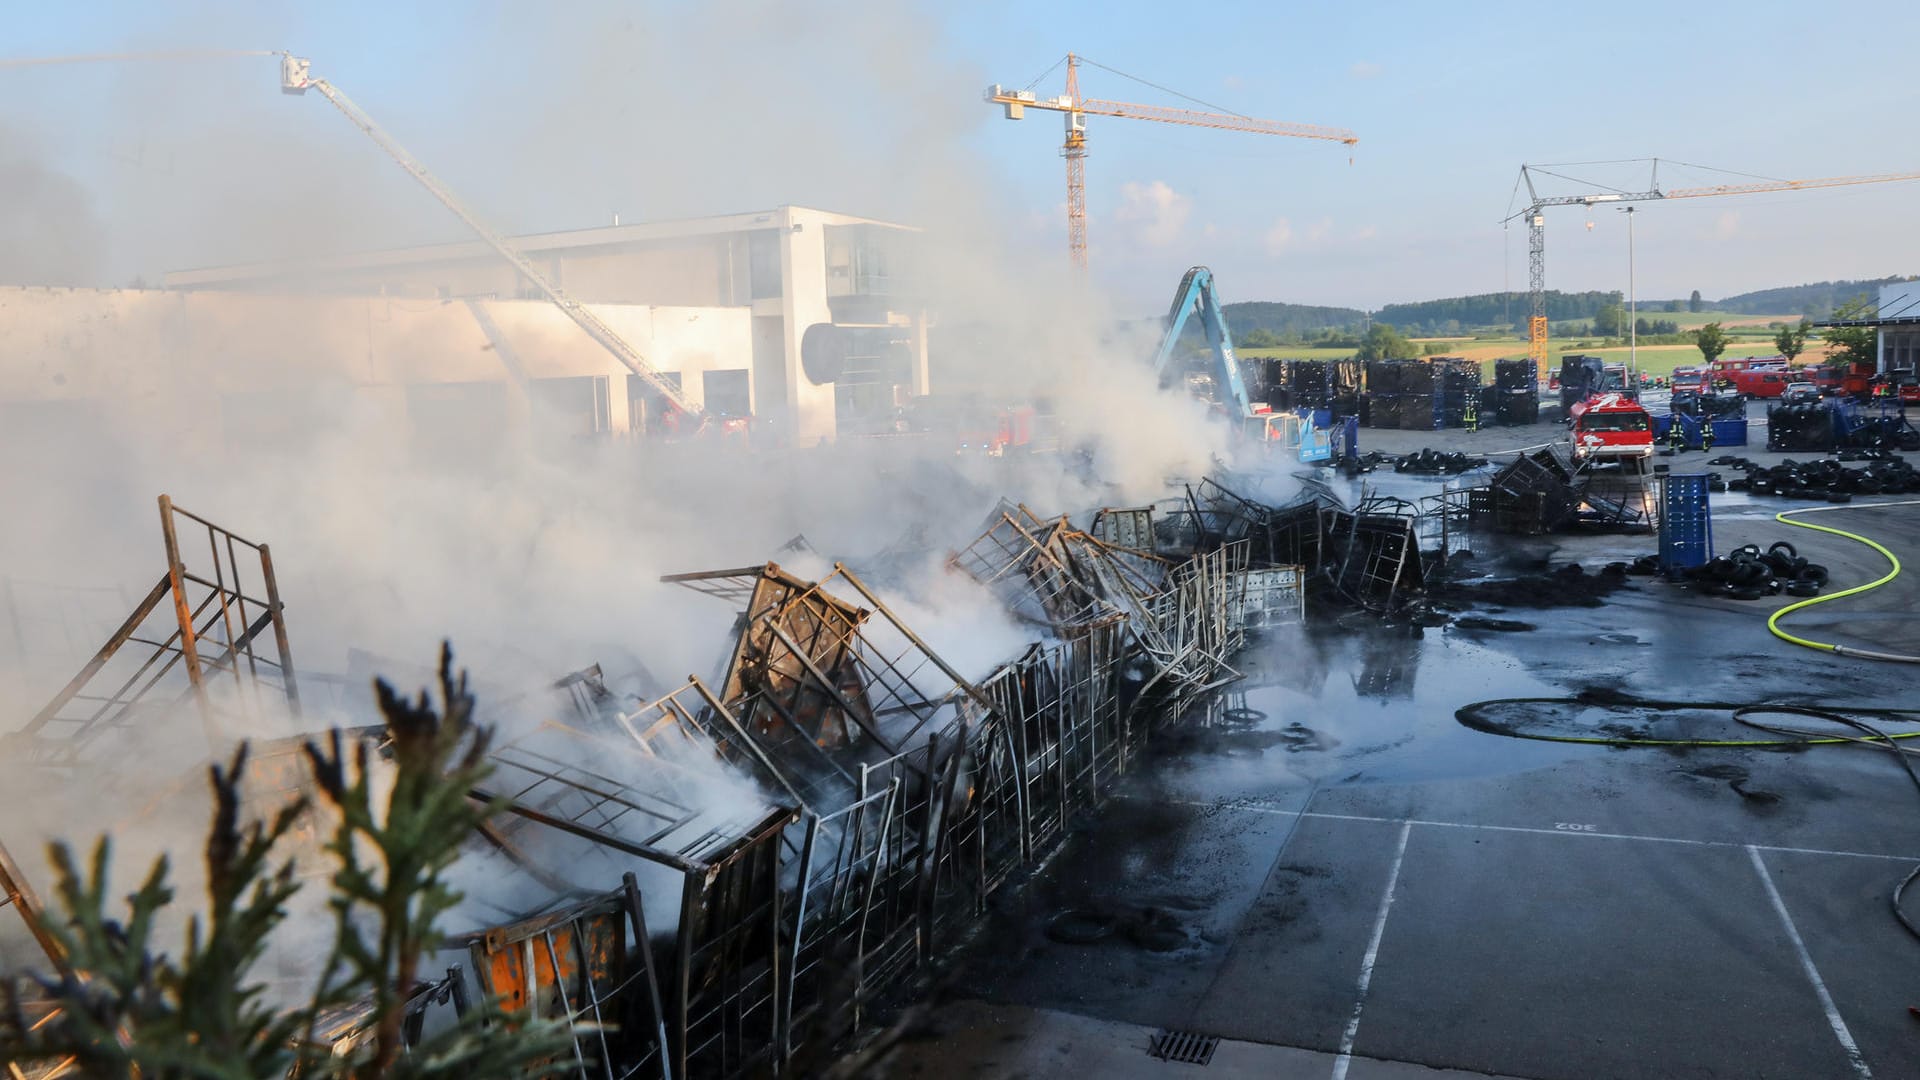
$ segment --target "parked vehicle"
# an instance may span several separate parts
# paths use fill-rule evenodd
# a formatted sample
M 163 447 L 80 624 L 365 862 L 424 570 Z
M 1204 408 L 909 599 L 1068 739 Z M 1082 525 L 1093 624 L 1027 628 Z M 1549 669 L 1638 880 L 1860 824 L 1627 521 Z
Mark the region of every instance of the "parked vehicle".
M 1609 392 L 1576 404 L 1571 408 L 1573 453 L 1576 460 L 1611 461 L 1626 462 L 1652 458 L 1654 450 L 1652 416 L 1640 405 L 1623 394 Z
M 1781 404 L 1805 404 L 1818 402 L 1822 395 L 1820 387 L 1809 381 L 1798 381 L 1787 384 L 1780 394 Z

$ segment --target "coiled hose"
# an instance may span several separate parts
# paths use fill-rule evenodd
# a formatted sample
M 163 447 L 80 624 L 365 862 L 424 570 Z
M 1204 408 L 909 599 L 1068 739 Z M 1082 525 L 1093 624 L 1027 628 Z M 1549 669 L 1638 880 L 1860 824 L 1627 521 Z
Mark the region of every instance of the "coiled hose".
M 1833 527 L 1796 520 L 1794 515 L 1887 507 L 1920 505 L 1920 499 L 1847 506 L 1818 507 L 1786 511 L 1775 515 L 1776 520 L 1788 525 L 1836 535 L 1871 547 L 1888 560 L 1890 567 L 1887 573 L 1872 582 L 1825 595 L 1790 603 L 1774 612 L 1767 621 L 1768 630 L 1777 637 L 1792 644 L 1838 655 L 1901 663 L 1920 663 L 1920 656 L 1879 652 L 1812 640 L 1792 634 L 1780 628 L 1778 622 L 1783 616 L 1820 604 L 1871 591 L 1896 579 L 1902 573 L 1902 566 L 1897 556 L 1883 545 L 1865 536 Z

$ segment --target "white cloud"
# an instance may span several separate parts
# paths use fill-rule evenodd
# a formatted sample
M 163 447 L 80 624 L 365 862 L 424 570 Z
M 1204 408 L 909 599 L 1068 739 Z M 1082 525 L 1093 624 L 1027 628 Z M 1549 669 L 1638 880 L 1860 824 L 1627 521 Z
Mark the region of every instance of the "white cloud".
M 1720 213 L 1716 219 L 1714 227 L 1714 235 L 1716 239 L 1723 240 L 1731 239 L 1739 233 L 1740 215 L 1736 210 Z
M 1179 193 L 1164 181 L 1156 180 L 1146 184 L 1130 181 L 1121 185 L 1121 202 L 1114 215 L 1116 221 L 1130 225 L 1140 242 L 1149 247 L 1167 247 L 1180 238 L 1192 209 L 1192 198 Z
M 1286 250 L 1292 241 L 1293 233 L 1290 221 L 1284 217 L 1276 220 L 1265 234 L 1265 244 L 1267 252 L 1270 256 L 1278 256 Z
M 1366 61 L 1358 61 L 1350 66 L 1349 71 L 1350 76 L 1357 79 L 1371 79 L 1380 75 L 1383 70 L 1382 66 L 1376 62 Z
M 1369 224 L 1361 227 L 1354 233 L 1354 240 L 1360 242 L 1375 240 L 1379 235 L 1379 230 L 1377 226 Z

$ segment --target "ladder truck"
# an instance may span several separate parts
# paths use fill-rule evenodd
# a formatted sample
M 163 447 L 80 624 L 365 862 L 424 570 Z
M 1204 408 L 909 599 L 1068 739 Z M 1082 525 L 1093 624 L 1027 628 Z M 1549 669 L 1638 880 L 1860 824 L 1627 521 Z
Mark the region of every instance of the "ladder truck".
M 692 430 L 704 426 L 705 418 L 676 385 L 651 366 L 634 347 L 583 304 L 571 297 L 501 234 L 476 217 L 453 193 L 343 92 L 323 78 L 313 78 L 310 59 L 283 54 L 281 64 L 281 89 L 284 94 L 303 96 L 309 89 L 323 96 L 508 263 L 558 309 L 661 397 L 682 419 L 675 424 Z

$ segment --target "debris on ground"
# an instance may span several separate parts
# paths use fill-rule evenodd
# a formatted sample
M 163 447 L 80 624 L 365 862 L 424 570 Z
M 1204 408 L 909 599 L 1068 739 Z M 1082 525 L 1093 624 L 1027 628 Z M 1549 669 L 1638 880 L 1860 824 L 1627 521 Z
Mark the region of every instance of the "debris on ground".
M 1469 455 L 1460 451 L 1442 452 L 1428 447 L 1399 457 L 1394 464 L 1394 471 L 1401 473 L 1444 475 L 1456 475 L 1487 466 L 1489 459 Z
M 1849 451 L 1835 457 L 1801 463 L 1790 458 L 1770 467 L 1741 457 L 1720 457 L 1707 464 L 1728 466 L 1742 470 L 1746 476 L 1726 482 L 1728 489 L 1756 494 L 1846 503 L 1855 495 L 1900 494 L 1920 492 L 1920 472 L 1898 455 L 1883 451 Z M 1840 463 L 1844 460 L 1867 460 L 1865 467 L 1853 470 Z

